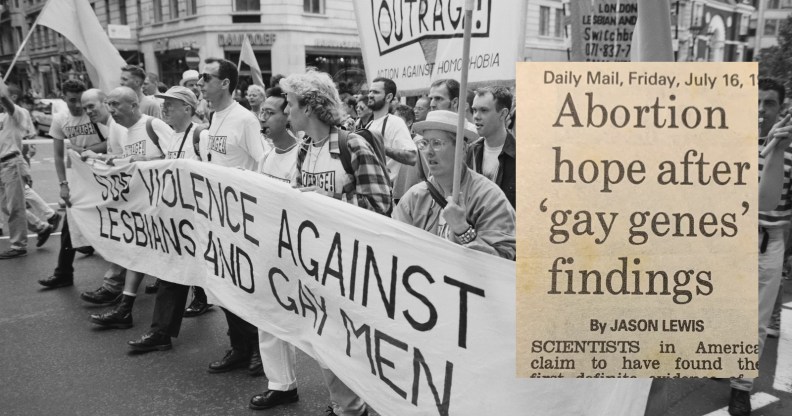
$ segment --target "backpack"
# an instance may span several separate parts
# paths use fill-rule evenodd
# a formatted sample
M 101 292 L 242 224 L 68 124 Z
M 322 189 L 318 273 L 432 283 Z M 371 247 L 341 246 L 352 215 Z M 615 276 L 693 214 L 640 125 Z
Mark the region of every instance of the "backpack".
M 155 145 L 160 151 L 163 155 L 167 155 L 166 154 L 161 147 L 159 138 L 153 129 L 152 125 L 154 118 L 150 117 L 146 122 L 146 131 L 149 137 Z
M 207 127 L 200 126 L 196 126 L 193 135 L 193 142 L 194 152 L 198 159 L 202 161 L 200 153 L 200 134 L 205 130 L 211 127 L 212 117 L 213 119 L 214 112 L 209 113 L 209 123 Z

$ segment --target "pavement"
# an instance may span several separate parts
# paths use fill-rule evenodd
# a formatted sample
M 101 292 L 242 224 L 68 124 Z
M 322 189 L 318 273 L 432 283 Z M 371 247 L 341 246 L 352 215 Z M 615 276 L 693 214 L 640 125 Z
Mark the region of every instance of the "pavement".
M 330 401 L 318 365 L 308 356 L 298 351 L 297 368 L 300 399 L 298 403 L 260 412 L 249 410 L 247 406 L 251 396 L 266 390 L 266 378 L 252 378 L 243 370 L 211 375 L 206 370 L 209 363 L 221 358 L 228 347 L 226 319 L 217 307 L 202 317 L 185 319 L 171 351 L 131 354 L 126 344 L 148 330 L 155 296 L 139 293 L 134 312 L 135 327 L 125 330 L 103 330 L 89 322 L 89 315 L 106 309 L 92 306 L 78 299 L 81 292 L 98 288 L 107 265 L 101 257 L 77 255 L 74 287 L 43 291 L 37 280 L 50 275 L 55 267 L 60 240 L 58 232 L 41 248 L 35 249 L 35 237 L 31 238 L 27 257 L 2 261 L 0 267 L 0 415 L 226 415 L 249 414 L 284 416 L 324 415 Z M 781 337 L 768 340 L 760 365 L 761 374 L 752 397 L 756 416 L 792 416 L 792 282 L 786 281 Z M 646 416 L 725 416 L 729 397 L 729 380 L 706 379 L 658 380 L 653 385 Z M 56 208 L 59 190 L 49 141 L 42 139 L 31 165 L 35 189 Z M 7 237 L 0 237 L 0 251 L 8 247 Z M 147 277 L 143 285 L 153 282 Z

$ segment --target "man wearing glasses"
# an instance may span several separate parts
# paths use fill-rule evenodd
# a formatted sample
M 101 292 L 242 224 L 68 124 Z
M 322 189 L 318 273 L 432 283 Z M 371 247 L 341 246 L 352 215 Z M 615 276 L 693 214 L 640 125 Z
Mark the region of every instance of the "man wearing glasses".
M 198 85 L 207 101 L 211 103 L 214 110 L 206 139 L 202 139 L 200 146 L 201 160 L 222 166 L 256 171 L 257 163 L 266 154 L 264 142 L 260 132 L 261 127 L 257 117 L 233 100 L 233 94 L 238 82 L 238 72 L 235 64 L 225 59 L 210 58 L 205 60 L 204 70 L 199 80 Z M 220 373 L 247 366 L 249 374 L 253 376 L 264 375 L 258 350 L 258 331 L 256 327 L 223 308 L 228 323 L 231 348 L 221 360 L 211 363 L 208 370 L 212 373 Z
M 457 114 L 447 110 L 436 110 L 429 113 L 425 121 L 413 124 L 414 131 L 424 136 L 416 139 L 416 145 L 429 166 L 429 179 L 410 188 L 395 208 L 392 217 L 397 220 L 416 226 L 457 244 L 512 260 L 515 260 L 515 212 L 505 195 L 492 181 L 463 165 L 460 189 L 460 204 L 455 203 L 451 197 L 455 162 L 464 165 L 463 161 L 455 161 L 455 153 Z M 468 124 L 463 133 L 467 140 L 477 139 L 477 132 Z

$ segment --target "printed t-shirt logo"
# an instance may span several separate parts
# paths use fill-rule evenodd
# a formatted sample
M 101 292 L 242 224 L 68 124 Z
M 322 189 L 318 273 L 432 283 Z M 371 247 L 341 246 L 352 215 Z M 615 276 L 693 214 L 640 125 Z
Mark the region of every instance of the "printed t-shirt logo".
M 262 172 L 263 175 L 270 178 L 286 183 L 290 183 L 290 181 L 286 179 L 276 176 L 265 173 Z
M 185 154 L 185 152 L 183 151 L 168 151 L 167 155 L 167 159 L 176 159 L 183 158 Z
M 82 135 L 88 135 L 95 134 L 96 132 L 92 124 L 83 124 L 75 126 L 67 126 L 63 128 L 66 138 L 71 138 Z
M 146 156 L 146 140 L 142 140 L 137 142 L 130 145 L 124 146 L 124 153 L 125 157 L 136 155 L 141 155 Z
M 223 154 L 227 154 L 226 149 L 227 136 L 209 136 L 209 150 L 212 151 Z
M 316 186 L 328 192 L 336 193 L 335 186 L 335 171 L 331 171 L 312 173 L 302 171 L 302 182 L 303 186 Z

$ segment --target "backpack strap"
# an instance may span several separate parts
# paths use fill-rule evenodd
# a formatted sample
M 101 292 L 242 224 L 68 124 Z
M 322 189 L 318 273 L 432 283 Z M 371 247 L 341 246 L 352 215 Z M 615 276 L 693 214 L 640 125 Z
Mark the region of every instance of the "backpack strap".
M 98 123 L 92 123 L 94 129 L 100 140 L 100 142 L 104 142 L 107 140 L 101 132 L 97 124 Z
M 355 173 L 351 163 L 351 155 L 348 146 L 348 142 L 349 132 L 338 129 L 338 142 L 341 162 L 343 167 L 347 174 L 354 175 Z
M 162 154 L 165 155 L 165 153 L 161 147 L 159 138 L 155 132 L 152 125 L 154 118 L 150 117 L 146 122 L 146 130 L 149 137 Z
M 196 126 L 194 131 L 193 132 L 193 144 L 194 152 L 200 161 L 201 159 L 202 161 L 200 154 L 200 136 L 203 131 L 207 129 L 201 126 Z
M 441 208 L 445 208 L 447 204 L 447 200 L 443 198 L 439 191 L 427 180 L 424 180 L 425 183 L 430 194 L 435 201 Z
M 391 114 L 386 114 L 384 119 L 381 131 L 381 134 L 384 140 L 385 137 L 385 130 L 389 116 Z

